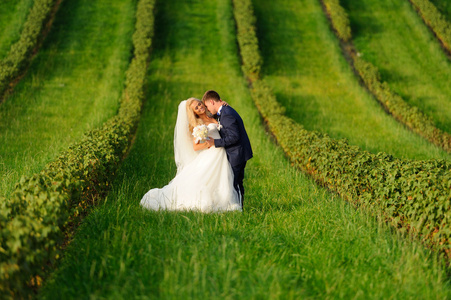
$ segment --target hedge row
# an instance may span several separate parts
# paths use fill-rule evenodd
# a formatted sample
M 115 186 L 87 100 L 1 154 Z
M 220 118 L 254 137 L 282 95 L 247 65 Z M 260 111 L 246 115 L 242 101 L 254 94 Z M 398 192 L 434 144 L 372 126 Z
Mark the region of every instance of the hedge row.
M 344 140 L 335 140 L 324 134 L 308 131 L 291 119 L 284 115 L 284 110 L 279 104 L 267 84 L 262 80 L 253 80 L 251 92 L 254 101 L 268 128 L 294 165 L 313 177 L 318 183 L 339 194 L 345 199 L 358 206 L 363 206 L 382 214 L 396 226 L 419 235 L 425 241 L 450 254 L 451 222 L 451 164 L 443 160 L 418 161 L 397 159 L 385 153 L 373 154 L 350 145 Z M 249 55 L 254 55 L 259 52 L 257 45 L 240 52 L 242 56 Z M 236 17 L 236 23 L 238 28 L 253 18 L 249 17 Z M 246 38 L 238 32 L 237 40 Z M 240 1 L 250 3 L 251 0 L 234 0 L 234 2 Z M 252 9 L 248 9 L 245 13 L 252 13 Z M 243 12 L 234 16 L 242 16 Z
M 342 40 L 346 42 L 352 39 L 351 33 L 350 22 L 347 14 L 344 8 L 340 5 L 339 0 L 323 0 L 322 4 L 324 8 L 328 14 L 338 37 Z
M 16 43 L 12 45 L 7 55 L 0 63 L 0 102 L 1 99 L 13 80 L 26 68 L 32 56 L 33 52 L 37 48 L 42 33 L 52 13 L 53 9 L 58 2 L 58 0 L 35 0 L 32 8 L 25 23 L 19 39 Z
M 237 27 L 237 35 L 244 37 L 238 40 L 239 47 L 245 52 L 256 47 L 258 48 L 258 40 L 255 34 L 255 17 L 253 13 L 251 14 L 247 13 L 251 10 L 253 12 L 252 4 L 247 1 L 233 1 L 235 18 L 238 19 L 250 18 L 248 22 L 242 23 L 242 26 Z M 261 69 L 262 61 L 260 53 L 253 53 L 249 52 L 242 56 L 242 70 L 247 76 L 250 80 L 255 80 L 259 78 Z
M 366 61 L 357 54 L 350 39 L 342 39 L 341 31 L 345 30 L 343 26 L 335 27 L 339 24 L 344 24 L 343 18 L 348 19 L 346 14 L 342 13 L 343 9 L 339 4 L 338 0 L 323 0 L 323 5 L 330 20 L 333 28 L 337 35 L 344 44 L 343 48 L 347 53 L 356 72 L 360 77 L 365 85 L 387 112 L 391 114 L 394 118 L 425 139 L 448 152 L 451 152 L 451 134 L 437 128 L 432 119 L 426 115 L 416 107 L 412 107 L 401 97 L 391 90 L 386 82 L 381 82 L 380 74 L 377 67 Z M 337 9 L 340 13 L 335 13 L 330 9 Z M 326 4 L 330 2 L 335 2 L 333 6 Z
M 451 152 L 451 135 L 436 127 L 433 121 L 416 107 L 412 107 L 407 103 L 398 95 L 392 91 L 386 82 L 381 82 L 379 72 L 375 66 L 354 54 L 353 52 L 351 55 L 355 69 L 365 84 L 368 89 L 380 103 L 395 119 L 404 124 L 414 132 L 418 134 L 437 146 L 448 152 Z
M 13 298 L 24 297 L 31 292 L 29 287 L 37 282 L 44 271 L 44 266 L 58 258 L 65 231 L 72 218 L 85 212 L 95 199 L 106 193 L 118 166 L 128 149 L 138 123 L 144 94 L 144 87 L 153 32 L 153 9 L 155 0 L 140 0 L 137 8 L 135 32 L 133 36 L 134 56 L 126 75 L 125 89 L 118 114 L 106 122 L 102 128 L 87 133 L 82 141 L 72 146 L 55 161 L 47 165 L 43 171 L 28 178 L 22 178 L 9 199 L 0 199 L 0 294 Z
M 409 0 L 423 20 L 431 29 L 435 34 L 449 54 L 451 54 L 451 25 L 435 6 L 435 5 L 428 0 Z

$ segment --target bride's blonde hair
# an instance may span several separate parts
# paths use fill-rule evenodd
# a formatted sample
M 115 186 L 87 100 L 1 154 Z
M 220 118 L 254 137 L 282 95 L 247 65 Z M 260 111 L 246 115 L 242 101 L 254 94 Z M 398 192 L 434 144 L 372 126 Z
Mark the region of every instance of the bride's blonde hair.
M 203 102 L 196 98 L 192 97 L 188 99 L 187 100 L 186 107 L 188 120 L 189 126 L 189 130 L 192 134 L 193 130 L 193 128 L 204 123 L 199 117 L 193 110 L 191 106 L 193 102 L 197 101 L 198 102 L 203 104 Z

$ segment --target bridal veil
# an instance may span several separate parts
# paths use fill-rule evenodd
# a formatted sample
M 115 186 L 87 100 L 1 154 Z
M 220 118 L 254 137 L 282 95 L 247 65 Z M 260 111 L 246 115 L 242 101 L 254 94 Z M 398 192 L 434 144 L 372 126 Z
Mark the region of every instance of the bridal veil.
M 198 154 L 193 148 L 193 141 L 191 133 L 189 131 L 189 125 L 186 106 L 188 100 L 183 100 L 178 107 L 178 111 L 176 123 L 174 133 L 174 149 L 175 161 L 177 168 L 177 174 L 187 165 L 191 162 L 196 158 Z

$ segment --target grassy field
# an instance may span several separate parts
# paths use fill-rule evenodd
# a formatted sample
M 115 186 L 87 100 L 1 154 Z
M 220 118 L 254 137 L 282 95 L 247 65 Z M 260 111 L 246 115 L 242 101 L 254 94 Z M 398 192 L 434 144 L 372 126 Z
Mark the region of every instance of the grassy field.
M 13 43 L 18 40 L 22 29 L 23 24 L 24 24 L 29 11 L 33 3 L 33 0 L 2 0 L 0 4 L 0 59 L 4 58 Z
M 79 0 L 80 1 L 64 1 L 59 10 L 52 29 L 39 53 L 33 62 L 27 74 L 16 87 L 14 92 L 0 107 L 0 196 L 7 196 L 22 175 L 29 175 L 40 171 L 46 163 L 54 159 L 60 152 L 79 139 L 88 130 L 97 127 L 110 117 L 116 113 L 123 86 L 124 77 L 131 53 L 131 37 L 134 27 L 134 3 L 127 2 Z
M 331 137 L 348 139 L 350 143 L 374 153 L 382 151 L 404 158 L 424 159 L 438 157 L 450 159 L 448 155 L 406 129 L 386 114 L 380 106 L 359 83 L 342 54 L 336 38 L 331 31 L 318 0 L 297 1 L 287 0 L 273 2 L 254 0 L 260 46 L 264 62 L 263 71 L 265 78 L 273 89 L 279 102 L 287 109 L 287 115 L 295 120 L 309 130 L 315 130 L 328 133 Z
M 230 299 L 269 298 L 273 299 L 326 298 L 448 298 L 451 294 L 444 268 L 434 255 L 418 244 L 400 236 L 368 213 L 357 210 L 313 183 L 301 173 L 292 168 L 280 150 L 265 132 L 240 70 L 230 1 L 224 0 L 214 2 L 206 0 L 187 3 L 172 0 L 159 2 L 157 9 L 156 34 L 149 75 L 147 99 L 135 142 L 106 200 L 87 217 L 70 244 L 56 272 L 49 277 L 39 295 L 41 299 L 71 298 L 114 299 L 132 298 L 195 299 Z M 247 202 L 244 213 L 203 214 L 194 212 L 177 213 L 143 211 L 139 205 L 140 199 L 148 189 L 166 185 L 174 177 L 173 132 L 178 102 L 191 96 L 201 97 L 204 90 L 215 88 L 243 117 L 255 154 L 246 169 Z
M 6 55 L 10 48 L 13 43 L 18 40 L 24 23 L 33 4 L 33 0 L 5 0 L 0 3 L 0 60 Z
M 439 128 L 449 133 L 451 132 L 451 80 L 451 63 L 435 38 L 408 1 L 398 0 L 387 0 L 375 1 L 371 0 L 355 1 L 344 0 L 342 3 L 350 17 L 355 46 L 365 59 L 369 61 L 379 68 L 382 80 L 387 82 L 392 89 L 412 105 L 417 107 L 431 117 Z

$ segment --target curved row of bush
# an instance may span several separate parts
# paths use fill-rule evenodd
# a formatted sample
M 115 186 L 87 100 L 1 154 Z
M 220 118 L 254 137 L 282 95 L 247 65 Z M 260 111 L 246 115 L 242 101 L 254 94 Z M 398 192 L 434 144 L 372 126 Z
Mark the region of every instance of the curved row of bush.
M 355 52 L 350 52 L 354 67 L 367 88 L 375 97 L 385 109 L 388 112 L 397 120 L 419 135 L 423 137 L 432 143 L 448 152 L 451 152 L 451 134 L 448 133 L 436 127 L 433 120 L 426 115 L 416 107 L 411 106 L 398 95 L 392 91 L 386 82 L 381 82 L 379 71 L 376 67 L 355 54 Z
M 28 178 L 22 178 L 9 199 L 0 199 L 0 294 L 12 297 L 22 297 L 29 292 L 29 285 L 43 273 L 44 266 L 58 257 L 60 245 L 64 238 L 65 230 L 73 217 L 85 212 L 88 206 L 97 198 L 106 192 L 119 164 L 128 150 L 139 120 L 144 93 L 144 87 L 153 32 L 153 9 L 155 0 L 140 0 L 137 9 L 136 27 L 133 37 L 134 55 L 126 75 L 125 89 L 118 114 L 106 122 L 101 128 L 87 133 L 82 141 L 72 146 L 55 161 L 47 165 L 43 171 Z
M 376 67 L 359 56 L 353 46 L 350 37 L 345 39 L 341 38 L 349 31 L 349 18 L 337 0 L 322 0 L 324 8 L 334 30 L 343 44 L 343 49 L 350 59 L 355 71 L 360 77 L 365 85 L 387 112 L 391 114 L 394 118 L 425 139 L 448 152 L 451 152 L 451 134 L 448 133 L 436 127 L 432 119 L 426 115 L 416 107 L 412 107 L 401 97 L 391 90 L 387 83 L 381 81 L 380 74 Z M 338 13 L 332 10 L 338 10 Z M 342 24 L 348 24 L 347 26 Z
M 8 87 L 26 67 L 39 43 L 41 35 L 43 32 L 47 23 L 50 18 L 55 7 L 59 2 L 59 0 L 35 0 L 32 8 L 23 27 L 19 40 L 12 45 L 7 55 L 0 63 L 0 101 L 1 101 Z
M 407 229 L 449 254 L 451 237 L 451 164 L 443 160 L 418 161 L 397 159 L 385 153 L 373 154 L 350 145 L 344 140 L 335 140 L 324 134 L 308 131 L 291 119 L 284 115 L 284 108 L 280 106 L 267 84 L 262 80 L 252 80 L 251 94 L 256 105 L 268 128 L 294 165 L 313 177 L 318 183 L 339 194 L 344 198 L 358 206 L 364 206 L 382 214 L 403 230 Z M 248 26 L 251 19 L 252 9 L 250 5 L 246 10 L 235 14 L 237 27 Z M 253 44 L 246 49 L 240 49 L 241 55 L 258 55 L 259 47 Z M 250 3 L 251 0 L 234 0 L 234 3 L 241 2 Z M 246 39 L 238 30 L 237 39 Z M 235 5 L 235 10 L 241 6 Z M 243 56 L 243 62 L 247 61 Z
M 336 33 L 341 40 L 346 42 L 351 40 L 352 37 L 349 18 L 344 8 L 340 5 L 339 0 L 323 0 L 322 2 L 323 8 L 327 11 L 330 16 L 330 19 L 333 24 L 333 27 Z
M 451 25 L 435 6 L 435 5 L 428 0 L 409 0 L 423 20 L 435 34 L 449 54 L 451 54 Z
M 252 10 L 252 3 L 245 1 L 234 1 L 235 11 L 235 18 L 251 18 L 247 23 L 240 27 L 237 27 L 238 35 L 244 37 L 238 40 L 239 47 L 243 51 L 247 51 L 247 49 L 252 49 L 256 47 L 258 48 L 258 42 L 257 38 L 254 33 L 255 31 L 255 16 L 247 14 L 248 10 Z M 258 53 L 248 53 L 248 55 L 242 55 L 242 70 L 251 80 L 255 80 L 259 78 L 262 62 L 261 55 Z

